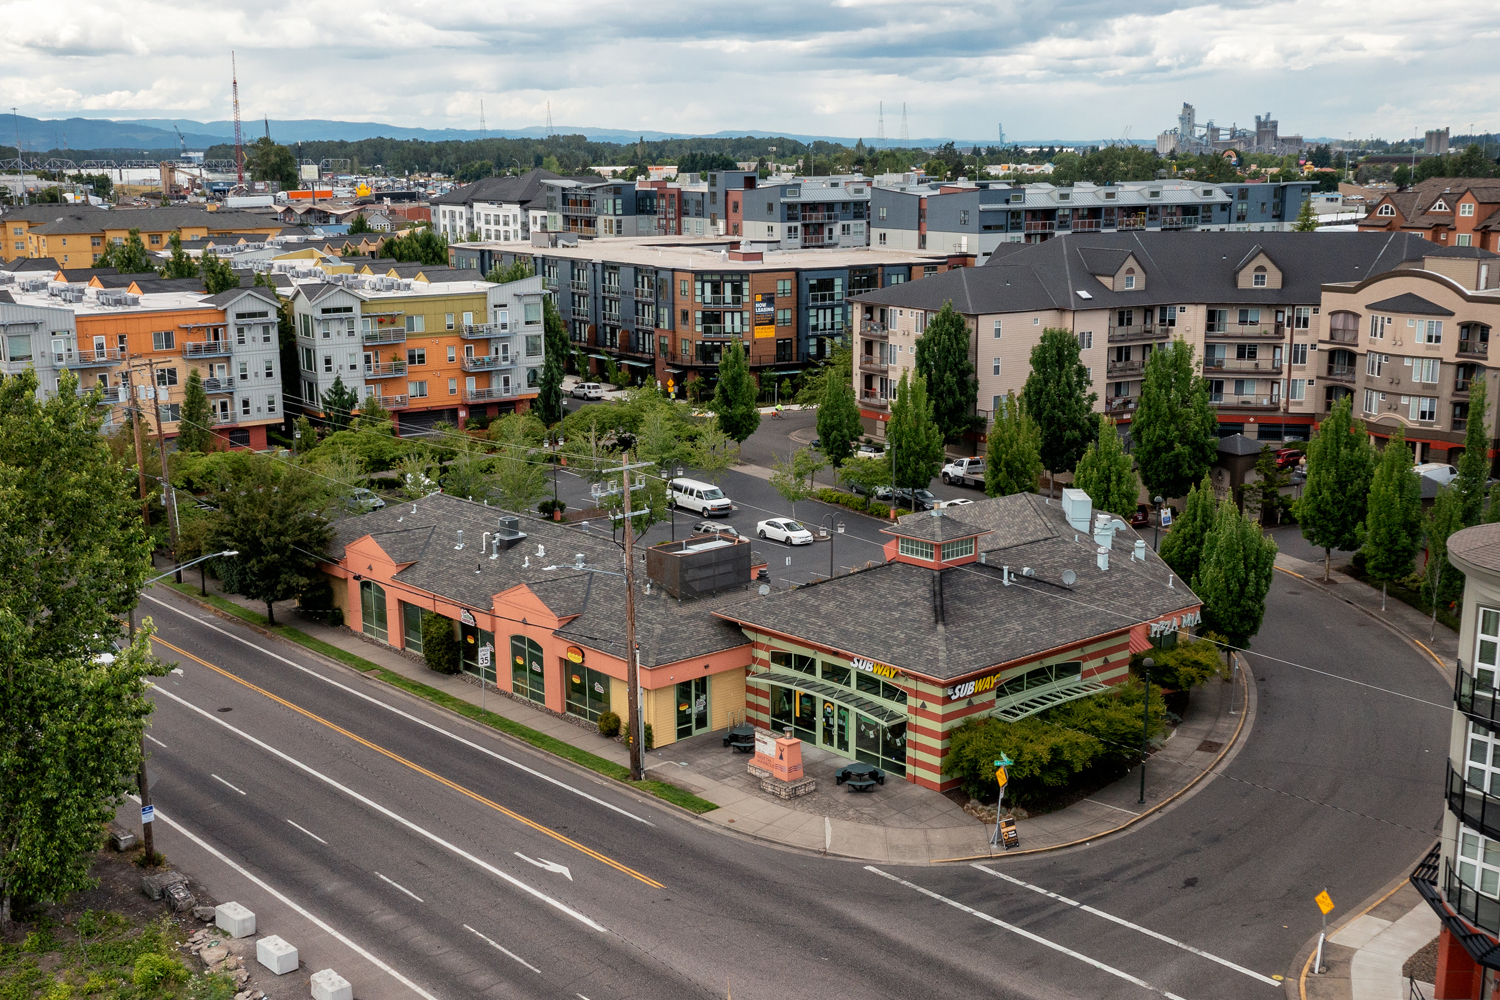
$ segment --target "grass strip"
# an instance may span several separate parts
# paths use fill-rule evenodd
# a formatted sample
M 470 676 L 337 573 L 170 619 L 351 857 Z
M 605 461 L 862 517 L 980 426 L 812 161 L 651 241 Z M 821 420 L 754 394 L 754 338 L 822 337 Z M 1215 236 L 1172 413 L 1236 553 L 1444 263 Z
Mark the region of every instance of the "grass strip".
M 1400 601 L 1430 618 L 1433 611 L 1432 605 L 1420 592 L 1393 582 L 1387 584 L 1386 592 L 1388 597 Z M 1338 570 L 1376 590 L 1380 590 L 1382 582 L 1357 569 L 1352 564 Z M 1460 630 L 1461 622 L 1444 608 L 1439 607 L 1435 621 L 1455 632 Z
M 265 616 L 216 595 L 205 597 L 194 586 L 168 583 L 175 590 L 321 654 L 376 677 L 411 694 L 519 739 L 539 749 L 577 764 L 604 776 L 624 783 L 698 814 L 709 812 L 719 806 L 670 783 L 652 779 L 631 783 L 628 768 L 531 728 L 514 720 L 483 709 L 465 700 L 390 670 L 348 651 L 313 637 L 291 626 L 267 625 Z

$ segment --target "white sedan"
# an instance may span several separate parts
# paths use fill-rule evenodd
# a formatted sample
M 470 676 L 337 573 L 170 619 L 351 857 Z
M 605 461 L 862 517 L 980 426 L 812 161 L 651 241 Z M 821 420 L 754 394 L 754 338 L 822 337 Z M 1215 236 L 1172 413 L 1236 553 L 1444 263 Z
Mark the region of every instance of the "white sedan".
M 941 502 L 934 505 L 939 509 L 944 509 L 972 504 L 976 501 L 968 498 L 960 498 Z
M 784 542 L 789 545 L 813 544 L 814 535 L 800 523 L 790 519 L 768 519 L 757 523 L 757 533 L 759 538 Z

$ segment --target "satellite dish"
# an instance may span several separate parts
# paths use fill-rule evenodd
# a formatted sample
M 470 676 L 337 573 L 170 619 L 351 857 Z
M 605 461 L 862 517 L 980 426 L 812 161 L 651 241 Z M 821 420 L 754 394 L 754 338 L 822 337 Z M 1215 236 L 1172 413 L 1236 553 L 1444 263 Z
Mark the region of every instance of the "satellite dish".
M 1063 572 L 1062 577 L 1062 582 L 1067 586 L 1071 586 L 1077 581 L 1077 575 L 1073 570 L 1069 569 Z
M 766 584 L 762 584 L 758 589 L 759 594 L 762 596 L 767 596 L 770 592 L 770 587 Z

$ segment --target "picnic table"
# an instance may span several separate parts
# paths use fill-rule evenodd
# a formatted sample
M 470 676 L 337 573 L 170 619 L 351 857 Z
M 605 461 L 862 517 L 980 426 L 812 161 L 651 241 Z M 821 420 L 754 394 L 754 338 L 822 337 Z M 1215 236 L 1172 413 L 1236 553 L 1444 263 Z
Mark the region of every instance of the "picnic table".
M 867 792 L 872 790 L 876 784 L 884 785 L 885 773 L 878 768 L 865 762 L 854 762 L 840 769 L 835 775 L 836 785 L 847 784 L 850 792 Z
M 723 738 L 723 746 L 728 747 L 733 747 L 735 751 L 743 753 L 753 753 L 755 748 L 755 726 L 747 724 L 739 724 L 729 728 Z

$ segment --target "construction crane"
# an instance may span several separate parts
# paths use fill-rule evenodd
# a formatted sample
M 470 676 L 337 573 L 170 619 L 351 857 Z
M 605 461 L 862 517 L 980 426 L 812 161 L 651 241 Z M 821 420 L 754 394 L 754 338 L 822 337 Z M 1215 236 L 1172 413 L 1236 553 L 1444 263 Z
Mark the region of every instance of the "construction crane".
M 181 149 L 182 158 L 186 160 L 188 150 L 185 138 L 178 127 L 174 123 L 173 127 L 178 137 Z
M 237 84 L 237 70 L 234 53 L 232 50 L 232 96 L 235 148 L 235 161 L 237 177 L 237 186 L 242 189 L 244 185 L 244 164 L 243 141 L 241 118 Z

